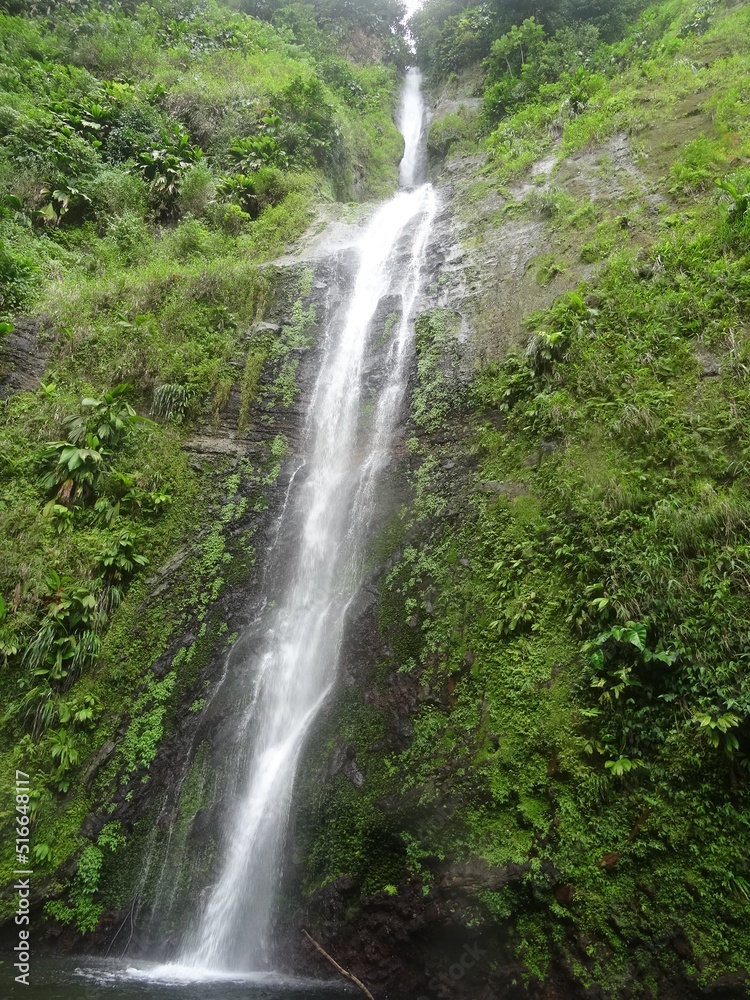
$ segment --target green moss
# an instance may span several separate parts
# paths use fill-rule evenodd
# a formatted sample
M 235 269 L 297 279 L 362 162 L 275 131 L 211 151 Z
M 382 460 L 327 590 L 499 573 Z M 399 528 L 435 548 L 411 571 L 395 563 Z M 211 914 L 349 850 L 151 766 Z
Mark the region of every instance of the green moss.
M 249 547 L 247 551 L 233 558 L 226 571 L 225 576 L 227 584 L 232 585 L 241 583 L 249 579 L 256 564 L 256 553 L 254 548 Z
M 215 647 L 218 637 L 216 627 L 213 620 L 210 625 L 204 632 L 202 627 L 197 638 L 188 648 L 185 660 L 178 673 L 178 687 L 183 690 L 192 688 L 197 682 L 210 659 Z
M 164 730 L 164 718 L 167 711 L 167 702 L 170 697 L 177 677 L 176 673 L 172 673 L 159 682 L 151 681 L 146 690 L 133 707 L 131 722 L 120 749 L 123 769 L 122 783 L 126 783 L 133 772 L 141 768 L 148 768 L 156 755 L 156 750 Z
M 463 152 L 471 152 L 475 148 L 477 136 L 477 116 L 470 111 L 466 106 L 462 105 L 457 113 L 449 113 L 432 121 L 428 132 L 427 143 L 427 154 L 432 165 L 438 164 L 451 152 L 455 152 L 459 149 Z
M 461 904 L 481 926 L 501 934 L 521 959 L 528 984 L 547 979 L 552 956 L 562 956 L 582 985 L 614 996 L 657 996 L 657 983 L 691 978 L 701 987 L 749 964 L 747 821 L 747 607 L 742 580 L 748 523 L 746 329 L 750 312 L 747 229 L 710 195 L 711 179 L 722 173 L 727 144 L 702 118 L 704 100 L 731 120 L 737 149 L 748 142 L 747 124 L 730 107 L 744 98 L 733 75 L 748 56 L 728 36 L 746 23 L 746 9 L 723 10 L 706 34 L 680 43 L 676 60 L 619 67 L 581 113 L 564 122 L 563 149 L 581 151 L 620 131 L 640 137 L 643 167 L 668 203 L 644 222 L 639 200 L 655 192 L 644 179 L 633 192 L 592 203 L 570 193 L 562 166 L 553 187 L 512 208 L 533 213 L 555 249 L 537 262 L 542 282 L 562 279 L 554 264 L 598 263 L 595 278 L 527 319 L 528 349 L 478 362 L 468 394 L 451 391 L 461 380 L 462 355 L 452 348 L 452 315 L 433 311 L 417 319 L 418 366 L 408 464 L 411 498 L 373 545 L 374 559 L 389 566 L 380 582 L 379 626 L 394 655 L 373 667 L 377 704 L 388 705 L 388 724 L 400 726 L 408 704 L 412 736 L 372 743 L 360 789 L 340 773 L 304 791 L 302 855 L 308 893 L 344 874 L 355 874 L 360 892 L 375 888 L 382 874 L 368 883 L 357 859 L 376 823 L 392 852 L 394 887 L 418 877 L 429 894 L 433 873 L 481 858 L 508 881 L 501 891 L 461 889 Z M 547 147 L 553 104 L 522 108 L 498 129 L 486 179 L 519 176 Z M 667 44 L 684 5 L 674 4 L 651 31 L 649 44 Z M 690 102 L 672 147 L 663 150 L 678 102 Z M 670 945 L 678 931 L 689 940 L 694 957 L 683 960 Z M 724 69 L 703 65 L 712 46 L 723 47 Z M 325 754 L 314 758 L 318 780 L 335 746 L 332 735 Z M 325 858 L 323 830 L 332 828 L 333 854 Z M 489 187 L 474 188 L 478 217 Z M 653 133 L 644 130 L 646 105 L 657 121 Z M 380 794 L 378 816 L 367 811 L 373 794 Z M 468 185 L 456 158 L 452 166 L 459 183 Z M 612 165 L 597 157 L 605 184 Z M 689 48 L 697 74 L 681 64 Z
M 369 565 L 376 564 L 385 561 L 392 553 L 398 549 L 404 538 L 404 527 L 403 516 L 401 512 L 396 512 L 390 516 L 376 537 L 370 541 L 367 552 Z
M 415 332 L 418 361 L 419 382 L 413 396 L 412 410 L 415 423 L 424 430 L 433 431 L 442 425 L 455 401 L 455 394 L 461 390 L 457 383 L 457 370 L 458 348 L 457 333 L 459 317 L 442 309 L 419 315 L 416 322 Z
M 423 645 L 423 636 L 420 627 L 420 620 L 417 614 L 408 614 L 413 609 L 404 607 L 405 602 L 401 598 L 401 588 L 397 584 L 405 586 L 409 577 L 405 568 L 401 573 L 396 574 L 390 579 L 391 587 L 382 595 L 379 610 L 379 626 L 382 633 L 387 635 L 397 663 L 404 669 L 409 669 L 418 661 Z
M 551 253 L 540 256 L 537 260 L 536 280 L 541 286 L 546 286 L 558 276 L 565 273 L 566 267 L 565 263 L 557 258 L 556 254 Z
M 383 331 L 377 343 L 377 347 L 383 347 L 388 343 L 393 329 L 400 319 L 400 313 L 396 312 L 392 312 L 387 315 L 384 325 Z
M 383 713 L 365 704 L 359 692 L 349 689 L 338 694 L 323 723 L 317 726 L 307 746 L 300 776 L 303 807 L 294 820 L 304 860 L 304 886 L 308 893 L 343 876 L 354 878 L 364 896 L 399 883 L 406 873 L 404 841 L 394 830 L 392 819 L 386 816 L 377 803 L 392 788 L 386 763 L 377 749 L 384 732 Z M 362 777 L 359 785 L 340 773 L 320 787 L 319 772 L 341 753 L 343 746 L 348 748 L 346 759 L 354 761 Z

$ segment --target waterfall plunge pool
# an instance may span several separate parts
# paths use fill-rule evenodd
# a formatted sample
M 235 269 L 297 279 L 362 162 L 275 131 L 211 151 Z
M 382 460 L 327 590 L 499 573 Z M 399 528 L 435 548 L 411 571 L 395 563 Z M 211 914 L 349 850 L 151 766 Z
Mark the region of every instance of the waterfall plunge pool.
M 34 959 L 28 987 L 13 982 L 10 995 L 13 999 L 23 997 L 29 1000 L 179 1000 L 343 1000 L 362 994 L 342 981 L 324 981 L 285 977 L 275 973 L 202 973 L 201 969 L 128 960 L 107 959 L 91 956 L 39 957 Z

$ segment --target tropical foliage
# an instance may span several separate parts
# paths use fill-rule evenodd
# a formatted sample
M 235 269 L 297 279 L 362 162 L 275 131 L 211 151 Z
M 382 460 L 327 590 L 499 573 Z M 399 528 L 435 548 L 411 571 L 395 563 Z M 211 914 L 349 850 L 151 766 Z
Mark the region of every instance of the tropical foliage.
M 174 677 L 161 687 L 149 685 L 156 646 L 194 617 L 198 631 L 228 572 L 223 532 L 234 516 L 231 503 L 206 538 L 200 520 L 224 488 L 225 469 L 199 478 L 182 447 L 198 423 L 218 422 L 231 391 L 237 357 L 249 352 L 257 369 L 252 385 L 242 386 L 243 424 L 248 424 L 262 366 L 273 345 L 248 345 L 248 329 L 262 316 L 272 284 L 259 268 L 299 235 L 322 203 L 388 194 L 396 186 L 402 141 L 393 120 L 405 43 L 391 29 L 401 15 L 398 5 L 348 7 L 337 38 L 328 29 L 336 8 L 312 18 L 307 8 L 264 11 L 265 20 L 208 0 L 162 0 L 154 4 L 9 1 L 0 8 L 0 338 L 25 337 L 47 361 L 41 385 L 18 392 L 9 366 L 0 367 L 0 683 L 5 708 L 0 725 L 0 754 L 6 766 L 34 769 L 35 858 L 49 876 L 84 848 L 78 829 L 89 803 L 112 795 L 120 780 L 111 775 L 108 790 L 92 791 L 92 761 L 101 761 L 139 702 L 131 741 L 120 752 L 119 775 L 148 769 L 161 737 Z M 81 856 L 69 906 L 53 907 L 56 916 L 91 931 L 102 909 L 92 901 L 103 851 L 90 843 Z M 142 611 L 147 576 L 182 548 L 184 594 L 170 602 L 171 625 L 153 609 Z M 281 436 L 245 475 L 262 484 L 278 475 Z M 243 535 L 242 563 L 252 566 L 253 548 Z M 294 396 L 293 369 L 287 367 L 284 398 Z

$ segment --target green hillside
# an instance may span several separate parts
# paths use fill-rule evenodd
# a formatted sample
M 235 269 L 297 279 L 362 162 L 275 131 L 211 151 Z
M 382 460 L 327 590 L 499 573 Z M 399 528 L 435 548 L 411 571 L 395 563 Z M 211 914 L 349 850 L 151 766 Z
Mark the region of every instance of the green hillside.
M 183 445 L 196 426 L 217 426 L 234 383 L 242 386 L 241 423 L 245 425 L 259 391 L 267 405 L 289 406 L 296 392 L 291 348 L 255 326 L 273 293 L 273 275 L 263 268 L 333 202 L 384 197 L 394 191 L 403 143 L 393 120 L 406 44 L 390 30 L 400 11 L 390 3 L 315 11 L 303 5 L 265 12 L 273 24 L 215 3 L 93 4 L 68 3 L 8 5 L 0 20 L 0 337 L 33 341 L 33 360 L 13 352 L 3 360 L 4 398 L 0 404 L 0 687 L 3 703 L 0 754 L 8 775 L 18 767 L 35 775 L 36 861 L 47 881 L 80 850 L 79 825 L 93 802 L 112 794 L 111 782 L 154 760 L 171 683 L 156 685 L 149 667 L 187 615 L 202 618 L 223 587 L 225 523 L 207 513 L 218 496 L 233 496 L 220 469 L 211 480 L 189 464 Z M 143 618 L 144 581 L 197 536 L 202 540 L 185 564 L 181 590 Z M 149 710 L 131 731 L 112 771 L 92 793 L 87 767 L 118 730 L 134 702 Z M 258 482 L 275 480 L 286 444 L 279 434 L 247 475 Z M 81 891 L 75 919 L 80 930 L 92 930 L 102 910 Z M 258 387 L 265 363 L 278 374 L 270 386 Z M 0 858 L 4 878 L 14 868 L 14 858 Z M 12 818 L 9 785 L 3 811 L 6 824 Z M 247 539 L 244 560 L 252 564 L 252 547 Z
M 418 60 L 432 114 L 426 141 L 429 176 L 441 200 L 416 338 L 406 433 L 384 492 L 393 510 L 368 547 L 369 603 L 346 638 L 347 677 L 314 726 L 301 764 L 281 909 L 290 940 L 309 925 L 341 961 L 384 995 L 496 998 L 747 996 L 750 943 L 750 5 L 722 0 L 549 0 L 427 1 L 411 20 L 412 56 L 391 1 L 296 3 L 7 3 L 0 16 L 0 754 L 4 773 L 30 772 L 39 933 L 104 944 L 129 913 L 151 837 L 180 839 L 210 802 L 197 749 L 170 830 L 153 831 L 159 795 L 148 782 L 177 772 L 164 748 L 185 717 L 197 721 L 233 640 L 225 598 L 251 591 L 261 522 L 288 452 L 287 426 L 300 399 L 300 359 L 312 345 L 319 260 L 289 265 L 284 252 L 395 192 L 403 141 L 393 121 L 406 65 Z M 253 447 L 221 450 L 231 406 L 235 433 Z M 197 894 L 208 846 L 179 891 Z M 9 836 L 15 803 L 5 787 L 0 820 Z M 15 859 L 2 855 L 0 877 L 9 884 Z M 481 948 L 482 959 L 461 967 L 466 947 Z

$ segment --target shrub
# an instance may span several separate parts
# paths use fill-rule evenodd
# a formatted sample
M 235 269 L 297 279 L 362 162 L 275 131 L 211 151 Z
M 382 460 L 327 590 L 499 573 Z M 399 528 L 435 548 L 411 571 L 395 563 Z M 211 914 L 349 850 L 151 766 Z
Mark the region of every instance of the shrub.
M 215 199 L 215 188 L 210 170 L 204 163 L 198 163 L 186 172 L 183 179 L 179 199 L 179 207 L 182 212 L 198 217 L 204 214 L 208 205 Z
M 249 175 L 237 174 L 222 178 L 217 188 L 219 195 L 235 202 L 252 218 L 257 218 L 266 207 L 279 204 L 283 201 L 290 189 L 288 181 L 281 171 L 273 167 L 264 167 Z
M 120 112 L 108 135 L 103 147 L 104 154 L 112 163 L 124 162 L 136 157 L 142 150 L 158 146 L 166 121 L 164 114 L 156 107 L 150 104 L 138 102 L 131 104 Z
M 146 210 L 148 195 L 148 187 L 138 175 L 116 167 L 109 167 L 101 170 L 87 185 L 87 191 L 95 212 L 106 217 L 121 216 L 127 213 L 136 213 L 142 216 Z
M 122 263 L 127 264 L 132 264 L 144 259 L 153 245 L 151 233 L 140 216 L 131 212 L 117 216 L 110 221 L 107 232 L 108 239 L 112 242 Z
M 250 215 L 242 209 L 241 205 L 234 203 L 227 204 L 212 204 L 207 207 L 206 215 L 211 224 L 228 236 L 235 237 L 241 234 L 252 220 Z
M 217 238 L 208 231 L 198 220 L 190 218 L 181 222 L 177 229 L 168 237 L 168 247 L 170 255 L 177 260 L 183 260 L 198 255 L 210 255 Z
M 37 267 L 33 259 L 21 251 L 15 249 L 4 240 L 0 238 L 0 312 L 5 312 L 22 308 L 29 301 L 36 284 Z
M 457 113 L 448 114 L 432 123 L 429 130 L 427 141 L 427 151 L 429 162 L 434 163 L 445 158 L 453 145 L 471 141 L 476 138 L 477 130 L 477 116 L 462 106 Z
M 732 173 L 717 182 L 718 190 L 723 194 L 723 201 L 726 206 L 727 220 L 732 230 L 750 232 L 750 170 L 744 169 Z

